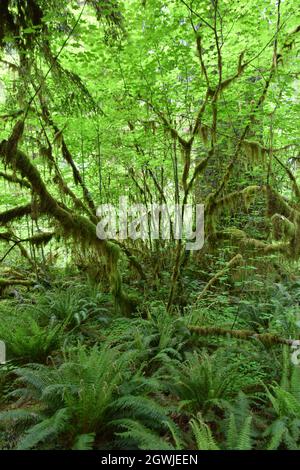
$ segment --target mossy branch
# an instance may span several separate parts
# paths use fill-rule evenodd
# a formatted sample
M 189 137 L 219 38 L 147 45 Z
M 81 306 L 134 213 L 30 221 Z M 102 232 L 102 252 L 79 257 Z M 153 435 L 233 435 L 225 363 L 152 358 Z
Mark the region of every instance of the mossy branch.
M 0 291 L 7 287 L 15 285 L 28 286 L 26 287 L 32 286 L 37 282 L 32 280 L 14 279 L 8 279 L 0 278 Z
M 237 69 L 236 73 L 227 79 L 223 80 L 220 85 L 220 91 L 224 91 L 227 88 L 235 81 L 241 76 L 245 69 L 247 65 L 247 62 L 242 63 L 244 55 L 244 51 L 242 51 L 239 56 L 238 61 Z
M 127 257 L 129 262 L 136 270 L 139 274 L 142 280 L 147 280 L 147 277 L 145 272 L 141 264 L 138 260 L 136 256 L 134 256 L 130 249 L 129 249 L 122 243 L 114 239 L 114 243 L 118 245 L 125 254 Z
M 240 246 L 247 248 L 255 249 L 256 252 L 260 254 L 266 254 L 281 253 L 286 255 L 290 253 L 290 243 L 288 242 L 272 243 L 266 243 L 260 240 L 259 240 L 252 238 L 241 238 L 240 241 Z
M 200 293 L 197 298 L 197 301 L 201 299 L 210 289 L 215 282 L 229 270 L 234 266 L 240 264 L 243 260 L 243 258 L 241 254 L 237 254 L 226 264 L 224 268 L 219 271 L 213 276 Z
M 178 141 L 180 145 L 184 148 L 188 148 L 187 147 L 190 143 L 183 138 L 182 138 L 178 132 L 172 125 L 163 113 L 159 110 L 149 101 L 143 98 L 139 97 L 139 100 L 145 102 L 153 111 L 160 119 L 170 134 L 172 138 L 173 138 Z
M 78 198 L 75 194 L 69 187 L 65 181 L 57 164 L 52 154 L 52 148 L 45 130 L 43 126 L 42 126 L 46 138 L 48 142 L 48 147 L 40 146 L 40 150 L 41 154 L 45 157 L 49 166 L 50 172 L 53 166 L 55 172 L 55 176 L 52 181 L 57 185 L 61 193 L 66 195 L 70 197 L 74 203 L 74 207 L 82 210 L 86 214 L 87 214 L 91 221 L 97 224 L 97 219 L 95 215 L 95 210 L 93 213 L 90 208 L 86 206 L 82 200 Z
M 281 253 L 289 256 L 291 247 L 290 242 L 271 243 L 267 243 L 257 239 L 247 237 L 249 236 L 245 232 L 234 227 L 227 230 L 216 232 L 217 239 L 233 240 L 240 248 L 242 250 L 249 248 L 253 251 L 254 250 L 259 254 L 264 254 Z
M 296 232 L 296 225 L 288 219 L 282 215 L 276 213 L 271 217 L 271 221 L 273 226 L 273 235 L 275 239 L 275 240 L 279 240 L 283 238 L 288 239 L 290 239 L 295 236 Z
M 38 233 L 30 237 L 22 239 L 19 239 L 14 235 L 10 232 L 2 232 L 4 233 L 0 233 L 0 240 L 2 240 L 8 242 L 13 242 L 16 244 L 28 242 L 36 246 L 44 245 L 48 243 L 54 237 L 55 233 L 56 232 L 44 232 Z
M 243 340 L 257 340 L 266 346 L 274 346 L 279 344 L 292 346 L 296 340 L 283 338 L 279 336 L 267 333 L 260 334 L 250 330 L 234 330 L 217 327 L 201 327 L 192 325 L 187 327 L 192 333 L 196 333 L 200 336 L 219 336 L 230 337 Z
M 269 218 L 275 214 L 280 214 L 289 219 L 296 220 L 300 218 L 300 212 L 296 208 L 292 207 L 291 202 L 287 200 L 276 191 L 270 186 L 266 186 L 267 204 L 267 210 Z
M 120 253 L 119 247 L 105 240 L 98 239 L 96 232 L 96 225 L 84 216 L 73 214 L 66 206 L 62 207 L 54 197 L 49 192 L 37 169 L 26 154 L 17 148 L 22 132 L 17 132 L 21 126 L 17 123 L 9 140 L 3 140 L 0 145 L 0 154 L 5 164 L 9 165 L 20 173 L 22 177 L 27 178 L 31 185 L 33 190 L 40 200 L 40 207 L 41 211 L 51 216 L 59 222 L 63 232 L 66 237 L 73 237 L 74 240 L 84 245 L 90 245 L 104 257 L 107 266 L 110 279 L 111 289 L 116 302 L 116 306 L 125 313 L 127 313 L 134 308 L 134 302 L 125 295 L 122 288 L 121 276 L 118 269 L 118 261 Z
M 236 146 L 233 156 L 226 169 L 223 177 L 218 187 L 215 191 L 210 197 L 208 202 L 214 204 L 215 201 L 222 192 L 225 187 L 230 179 L 231 173 L 234 167 L 244 142 L 250 129 L 251 125 L 254 121 L 255 116 L 258 111 L 265 100 L 272 80 L 275 73 L 276 67 L 273 61 L 270 68 L 269 75 L 266 81 L 262 92 L 253 108 L 250 112 L 248 122 L 245 127 Z
M 32 205 L 30 204 L 32 203 L 24 205 L 15 207 L 15 208 L 7 210 L 7 211 L 0 213 L 0 226 L 3 226 L 12 221 L 15 220 L 19 219 L 25 216 L 30 214 L 32 210 Z

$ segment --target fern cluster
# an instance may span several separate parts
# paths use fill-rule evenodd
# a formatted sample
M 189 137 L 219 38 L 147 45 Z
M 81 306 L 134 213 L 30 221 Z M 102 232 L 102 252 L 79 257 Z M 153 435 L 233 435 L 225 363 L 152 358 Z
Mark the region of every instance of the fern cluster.
M 36 303 L 24 306 L 23 317 L 20 319 L 20 307 L 14 305 L 11 316 L 6 315 L 4 303 L 1 311 L 0 338 L 6 341 L 10 363 L 0 367 L 0 393 L 2 405 L 0 413 L 0 448 L 35 449 L 119 449 L 174 450 L 195 449 L 202 450 L 299 449 L 300 397 L 300 368 L 291 365 L 289 350 L 285 351 L 282 360 L 281 345 L 270 350 L 258 343 L 228 338 L 200 338 L 188 330 L 192 318 L 195 324 L 206 322 L 208 311 L 199 312 L 199 304 L 193 311 L 189 308 L 181 314 L 177 311 L 167 312 L 163 303 L 150 301 L 130 319 L 116 315 L 108 294 L 100 294 L 91 286 L 81 290 L 71 283 L 69 294 L 60 288 L 36 295 Z M 218 297 L 217 304 L 223 305 L 227 312 L 220 321 L 235 322 L 247 328 L 246 316 L 236 319 L 236 309 L 230 310 L 227 301 Z M 255 327 L 262 332 L 263 322 Z M 266 389 L 264 384 L 268 381 L 273 384 Z M 213 322 L 218 321 L 212 310 Z

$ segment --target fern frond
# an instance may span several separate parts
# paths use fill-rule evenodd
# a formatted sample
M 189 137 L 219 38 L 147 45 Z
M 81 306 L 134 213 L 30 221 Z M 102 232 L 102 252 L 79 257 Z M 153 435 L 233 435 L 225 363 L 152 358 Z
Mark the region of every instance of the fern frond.
M 226 447 L 231 450 L 234 450 L 236 445 L 238 433 L 235 417 L 233 413 L 231 413 L 229 417 L 227 430 L 226 433 L 227 443 Z
M 276 420 L 267 430 L 265 434 L 266 436 L 271 435 L 271 439 L 268 445 L 267 450 L 277 450 L 280 445 L 283 439 L 284 433 L 285 433 L 287 429 L 285 420 Z
M 166 426 L 169 430 L 172 436 L 173 440 L 175 444 L 175 448 L 176 450 L 180 450 L 184 449 L 184 444 L 182 436 L 182 433 L 178 426 L 176 426 L 174 422 L 170 420 L 169 419 L 166 423 Z

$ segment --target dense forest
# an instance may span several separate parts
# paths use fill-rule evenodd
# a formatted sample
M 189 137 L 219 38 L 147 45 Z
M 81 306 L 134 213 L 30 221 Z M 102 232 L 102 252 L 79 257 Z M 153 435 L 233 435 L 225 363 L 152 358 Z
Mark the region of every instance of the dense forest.
M 0 450 L 8 450 L 244 450 L 300 450 L 300 225 L 299 56 L 300 18 L 297 0 L 0 0 Z

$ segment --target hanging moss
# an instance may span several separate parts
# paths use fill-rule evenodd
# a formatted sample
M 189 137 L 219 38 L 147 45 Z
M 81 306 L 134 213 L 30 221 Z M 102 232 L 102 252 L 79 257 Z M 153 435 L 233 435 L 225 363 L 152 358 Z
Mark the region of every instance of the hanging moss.
M 271 218 L 272 225 L 273 229 L 273 236 L 275 240 L 286 239 L 290 239 L 295 236 L 295 224 L 281 214 L 274 214 Z
M 300 213 L 295 204 L 287 200 L 269 186 L 250 186 L 241 191 L 236 191 L 226 195 L 222 198 L 216 199 L 211 195 L 208 199 L 208 203 L 205 214 L 206 218 L 206 232 L 209 243 L 213 246 L 221 239 L 235 239 L 240 249 L 246 252 L 250 250 L 254 253 L 267 255 L 275 253 L 281 254 L 290 259 L 299 259 L 300 255 Z M 263 241 L 248 237 L 245 232 L 238 230 L 227 230 L 221 232 L 217 232 L 217 226 L 218 218 L 220 214 L 238 210 L 243 206 L 248 209 L 256 194 L 262 192 L 266 194 L 267 204 L 267 214 L 271 219 L 273 229 L 272 231 L 275 242 L 267 243 Z
M 299 259 L 300 255 L 300 224 L 299 219 L 298 217 L 295 221 L 295 232 L 290 242 L 290 253 L 292 258 L 296 260 Z
M 97 219 L 95 213 L 95 211 L 93 212 L 82 202 L 69 187 L 64 180 L 62 176 L 59 168 L 52 154 L 52 150 L 51 146 L 45 147 L 40 145 L 40 152 L 44 157 L 48 165 L 50 173 L 54 168 L 55 174 L 52 181 L 57 185 L 61 195 L 64 196 L 69 196 L 74 204 L 74 208 L 81 210 L 88 215 L 91 221 L 97 224 Z
M 244 206 L 244 208 L 248 210 L 251 204 L 254 200 L 258 192 L 262 191 L 262 187 L 253 185 L 246 188 L 240 191 L 235 191 L 215 201 L 213 207 L 212 205 L 212 210 L 217 213 L 224 212 L 228 213 L 232 210 L 237 210 Z
M 244 150 L 246 155 L 251 163 L 257 163 L 264 164 L 266 163 L 267 151 L 259 142 L 253 141 L 249 141 L 245 139 L 244 139 L 242 143 L 242 146 Z
M 1 213 L 0 214 L 0 225 L 4 226 L 5 225 L 14 220 L 17 220 L 25 216 L 30 214 L 32 209 L 31 207 L 31 203 L 25 205 L 19 206 Z
M 289 219 L 294 218 L 297 212 L 294 208 L 290 206 L 288 202 L 272 188 L 268 185 L 266 186 L 267 204 L 267 215 L 270 217 L 276 214 L 280 214 Z
M 283 338 L 276 335 L 268 334 L 270 333 L 259 334 L 253 331 L 249 330 L 235 330 L 216 327 L 210 327 L 188 326 L 189 330 L 193 333 L 195 333 L 201 336 L 221 336 L 230 337 L 242 340 L 258 340 L 263 344 L 268 347 L 273 346 L 280 344 L 287 345 L 292 345 L 295 340 Z
M 230 193 L 219 199 L 209 198 L 206 205 L 205 217 L 207 218 L 209 233 L 215 232 L 216 224 L 219 215 L 224 213 L 228 214 L 232 211 L 240 210 L 243 206 L 247 211 L 254 200 L 258 193 L 262 191 L 264 188 L 260 186 L 253 185 L 247 187 L 242 190 Z
M 53 232 L 43 232 L 34 235 L 26 240 L 23 240 L 37 246 L 45 245 L 49 243 L 55 235 L 55 233 Z
M 286 200 L 269 186 L 267 189 L 267 213 L 272 218 L 275 232 L 274 235 L 282 235 L 286 238 L 290 238 L 289 247 L 286 253 L 293 259 L 299 259 L 300 255 L 300 213 L 296 207 L 292 206 L 290 202 Z
M 245 255 L 250 252 L 251 256 L 259 255 L 278 254 L 282 254 L 289 257 L 291 256 L 291 249 L 290 240 L 273 243 L 267 243 L 263 241 L 248 237 L 248 235 L 244 231 L 234 228 L 230 228 L 223 231 L 216 232 L 216 236 L 218 240 L 230 240 L 234 241 L 236 245 L 241 251 Z
M 300 189 L 299 187 L 296 179 L 292 172 L 287 165 L 283 164 L 275 154 L 274 157 L 275 159 L 286 172 L 292 184 L 293 189 L 296 197 L 299 202 L 300 200 Z

